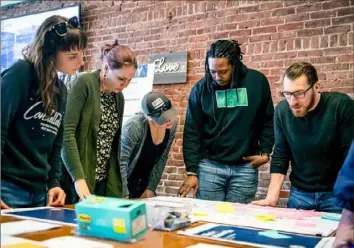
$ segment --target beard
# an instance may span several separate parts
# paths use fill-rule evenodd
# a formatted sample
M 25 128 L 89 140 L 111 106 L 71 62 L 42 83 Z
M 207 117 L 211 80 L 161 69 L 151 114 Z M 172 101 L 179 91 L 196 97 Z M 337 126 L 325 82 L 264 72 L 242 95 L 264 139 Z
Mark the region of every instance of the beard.
M 315 92 L 312 92 L 311 98 L 309 104 L 305 106 L 297 105 L 293 106 L 295 107 L 290 107 L 291 110 L 294 116 L 299 118 L 304 117 L 308 114 L 309 110 L 312 109 L 315 103 Z
M 304 117 L 307 115 L 308 111 L 309 110 L 305 107 L 302 107 L 298 108 L 291 108 L 291 110 L 294 116 L 299 118 Z

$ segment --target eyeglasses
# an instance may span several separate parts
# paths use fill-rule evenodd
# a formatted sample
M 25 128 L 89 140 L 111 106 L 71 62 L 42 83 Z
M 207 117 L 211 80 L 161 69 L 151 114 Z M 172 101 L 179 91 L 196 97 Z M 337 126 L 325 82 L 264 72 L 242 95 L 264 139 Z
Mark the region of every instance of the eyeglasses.
M 310 87 L 305 90 L 302 90 L 294 92 L 283 91 L 281 92 L 281 96 L 285 97 L 286 99 L 290 99 L 292 95 L 293 96 L 297 99 L 301 99 L 305 97 L 306 92 L 312 88 L 313 86 L 312 84 Z
M 68 30 L 67 26 L 68 27 L 69 26 L 73 28 L 80 28 L 80 25 L 78 17 L 74 16 L 75 17 L 71 17 L 67 22 L 63 22 L 55 24 L 50 30 L 50 31 L 54 30 L 59 36 L 64 36 L 67 34 Z
M 157 118 L 160 117 L 161 114 L 166 111 L 170 109 L 171 109 L 172 105 L 170 101 L 166 101 L 168 102 L 164 102 L 164 106 L 163 104 L 159 109 L 155 110 L 148 114 L 148 116 Z

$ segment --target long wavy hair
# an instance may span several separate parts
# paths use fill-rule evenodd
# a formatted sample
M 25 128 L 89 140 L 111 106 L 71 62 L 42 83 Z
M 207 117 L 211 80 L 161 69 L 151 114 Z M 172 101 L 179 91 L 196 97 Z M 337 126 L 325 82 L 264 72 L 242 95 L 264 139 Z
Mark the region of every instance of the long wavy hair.
M 87 35 L 82 29 L 74 28 L 69 25 L 67 27 L 67 34 L 63 36 L 59 36 L 53 29 L 53 25 L 68 21 L 68 19 L 61 16 L 55 15 L 46 19 L 39 27 L 34 39 L 33 43 L 23 49 L 22 53 L 25 59 L 26 60 L 33 64 L 36 75 L 39 85 L 38 95 L 43 102 L 46 114 L 50 113 L 57 108 L 54 100 L 55 96 L 58 91 L 56 87 L 56 81 L 58 77 L 56 67 L 56 60 L 59 52 L 68 52 L 78 50 L 83 50 L 87 44 Z

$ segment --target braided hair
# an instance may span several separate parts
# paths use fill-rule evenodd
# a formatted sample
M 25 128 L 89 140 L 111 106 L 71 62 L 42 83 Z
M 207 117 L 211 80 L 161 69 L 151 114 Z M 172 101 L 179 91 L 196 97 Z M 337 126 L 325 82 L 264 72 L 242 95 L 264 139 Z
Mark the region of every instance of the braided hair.
M 213 79 L 212 78 L 209 68 L 208 59 L 211 58 L 227 58 L 232 67 L 232 72 L 230 88 L 237 88 L 241 79 L 242 73 L 242 61 L 241 63 L 243 53 L 241 51 L 240 44 L 235 40 L 218 40 L 211 44 L 210 50 L 206 53 L 205 68 L 205 74 L 206 84 L 209 90 L 211 90 L 210 86 Z

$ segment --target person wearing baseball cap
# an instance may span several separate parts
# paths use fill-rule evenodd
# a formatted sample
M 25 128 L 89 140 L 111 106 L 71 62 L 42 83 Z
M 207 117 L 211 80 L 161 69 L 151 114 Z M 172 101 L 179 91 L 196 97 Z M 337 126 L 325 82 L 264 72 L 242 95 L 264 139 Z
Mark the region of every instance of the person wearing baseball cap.
M 176 117 L 177 113 L 170 100 L 163 94 L 159 92 L 149 92 L 144 97 L 141 104 L 142 110 L 131 117 L 125 124 L 122 131 L 121 142 L 121 148 L 120 163 L 122 175 L 123 197 L 138 198 L 147 198 L 155 196 L 155 191 L 159 183 L 164 170 L 170 149 L 175 136 L 177 124 Z

